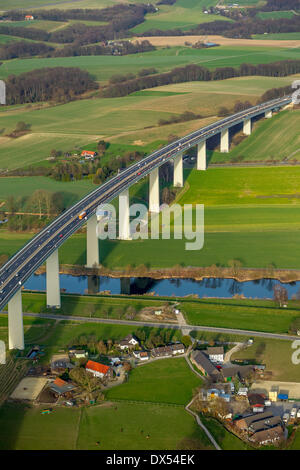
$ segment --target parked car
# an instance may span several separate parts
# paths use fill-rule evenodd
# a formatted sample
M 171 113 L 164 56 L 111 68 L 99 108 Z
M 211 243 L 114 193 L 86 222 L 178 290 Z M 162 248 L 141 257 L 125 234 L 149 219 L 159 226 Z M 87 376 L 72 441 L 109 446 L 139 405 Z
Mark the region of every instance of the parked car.
M 290 414 L 287 412 L 283 415 L 282 419 L 285 424 L 287 424 L 290 418 Z

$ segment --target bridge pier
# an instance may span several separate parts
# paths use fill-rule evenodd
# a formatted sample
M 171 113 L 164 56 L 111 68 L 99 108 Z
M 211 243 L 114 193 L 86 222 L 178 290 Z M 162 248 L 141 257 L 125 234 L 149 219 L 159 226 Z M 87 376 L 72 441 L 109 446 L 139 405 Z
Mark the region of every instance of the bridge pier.
M 272 110 L 268 110 L 270 111 L 266 111 L 265 114 L 265 118 L 272 118 Z
M 58 248 L 50 255 L 46 261 L 46 287 L 47 307 L 53 307 L 60 308 L 61 306 L 60 288 L 59 267 Z
M 207 159 L 206 150 L 206 140 L 204 140 L 197 145 L 197 170 L 206 170 L 207 166 L 206 157 Z
M 182 153 L 178 155 L 177 155 L 174 160 L 174 169 L 173 182 L 174 186 L 178 187 L 182 187 L 183 185 L 183 158 Z
M 244 134 L 249 136 L 250 134 L 251 136 L 252 128 L 251 118 L 248 119 L 246 119 L 243 123 L 243 132 Z
M 158 213 L 160 204 L 159 203 L 159 169 L 158 167 L 151 171 L 151 172 L 149 176 L 149 211 L 151 212 Z
M 87 225 L 87 257 L 86 268 L 92 268 L 99 265 L 99 241 L 97 235 L 97 218 L 96 214 L 88 218 Z
M 130 235 L 129 214 L 129 189 L 125 189 L 119 196 L 119 238 L 122 240 L 126 240 L 130 239 Z
M 22 302 L 21 289 L 19 289 L 11 299 L 8 303 L 8 319 L 9 341 L 9 349 L 15 349 L 24 350 L 24 334 L 23 325 Z
M 229 129 L 226 129 L 221 131 L 221 132 L 220 151 L 223 153 L 228 153 L 229 151 Z

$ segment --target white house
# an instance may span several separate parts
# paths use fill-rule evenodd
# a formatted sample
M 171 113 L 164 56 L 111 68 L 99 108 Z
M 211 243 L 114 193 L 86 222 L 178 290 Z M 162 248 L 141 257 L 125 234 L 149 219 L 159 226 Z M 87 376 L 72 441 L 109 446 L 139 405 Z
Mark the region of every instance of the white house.
M 183 354 L 184 354 L 185 350 L 184 345 L 180 343 L 175 343 L 170 346 L 172 350 L 172 355 Z
M 208 356 L 210 361 L 214 363 L 223 363 L 224 361 L 224 348 L 222 347 L 208 347 L 206 351 L 206 353 Z
M 124 339 L 120 341 L 118 347 L 122 350 L 133 348 L 140 343 L 139 342 L 132 334 L 128 334 Z
M 142 361 L 144 361 L 149 360 L 149 356 L 147 352 L 145 351 L 133 351 L 133 355 L 138 359 Z

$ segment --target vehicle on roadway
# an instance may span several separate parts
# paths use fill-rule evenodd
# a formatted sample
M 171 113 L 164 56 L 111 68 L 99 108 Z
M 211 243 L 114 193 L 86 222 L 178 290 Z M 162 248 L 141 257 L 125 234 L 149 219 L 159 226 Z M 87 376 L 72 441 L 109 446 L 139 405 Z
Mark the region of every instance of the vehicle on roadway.
M 80 221 L 81 220 L 84 218 L 85 218 L 86 214 L 86 211 L 82 211 L 79 215 L 78 217 Z

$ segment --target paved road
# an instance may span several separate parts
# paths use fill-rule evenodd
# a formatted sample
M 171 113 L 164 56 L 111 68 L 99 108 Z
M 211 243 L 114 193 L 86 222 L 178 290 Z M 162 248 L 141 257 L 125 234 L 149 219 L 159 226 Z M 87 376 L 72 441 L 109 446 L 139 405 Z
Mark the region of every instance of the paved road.
M 245 120 L 270 110 L 278 109 L 292 102 L 292 97 L 286 97 L 267 102 L 247 109 L 202 128 L 154 152 L 138 162 L 132 165 L 119 174 L 108 180 L 54 220 L 40 232 L 10 259 L 0 270 L 0 309 L 4 307 L 25 282 L 45 261 L 48 257 L 85 223 L 87 219 L 95 214 L 100 203 L 109 203 L 123 191 L 161 165 L 165 162 L 173 159 L 184 151 L 224 130 Z M 79 219 L 79 215 L 82 211 L 86 211 L 86 217 Z
M 170 323 L 148 322 L 129 320 L 110 319 L 93 317 L 93 318 L 77 316 L 71 316 L 56 314 L 51 314 L 29 313 L 25 312 L 24 316 L 58 320 L 64 320 L 96 323 L 113 324 L 135 326 L 140 327 L 145 326 L 149 327 L 162 328 L 181 329 L 183 325 L 174 324 Z M 193 325 L 185 325 L 185 327 L 195 331 L 201 331 L 222 333 L 254 337 L 261 337 L 265 338 L 287 340 L 289 341 L 300 340 L 300 337 L 286 334 L 280 334 L 238 329 L 213 327 Z M 1 313 L 7 314 L 7 312 L 2 311 Z

